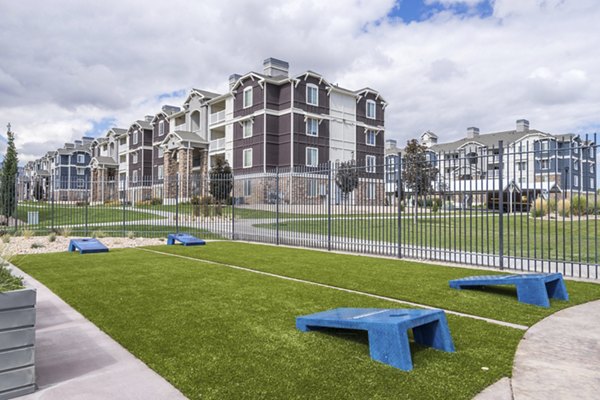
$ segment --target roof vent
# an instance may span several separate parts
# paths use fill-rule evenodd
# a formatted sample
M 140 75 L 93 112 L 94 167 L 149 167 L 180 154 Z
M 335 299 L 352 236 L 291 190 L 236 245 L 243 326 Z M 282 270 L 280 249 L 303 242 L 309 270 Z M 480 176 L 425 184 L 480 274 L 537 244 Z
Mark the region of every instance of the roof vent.
M 231 90 L 237 81 L 241 76 L 242 75 L 237 74 L 233 74 L 229 76 L 229 89 Z
M 154 116 L 150 115 L 146 115 L 144 118 L 146 122 L 151 122 L 153 120 Z
M 479 128 L 475 127 L 471 127 L 467 128 L 467 138 L 472 139 L 473 139 L 479 136 L 479 132 L 480 132 Z
M 516 121 L 516 132 L 521 133 L 529 131 L 529 121 L 525 119 L 520 119 Z
M 268 76 L 276 77 L 277 76 L 282 76 L 287 77 L 289 74 L 289 63 L 272 57 L 264 60 L 263 63 L 264 74 Z

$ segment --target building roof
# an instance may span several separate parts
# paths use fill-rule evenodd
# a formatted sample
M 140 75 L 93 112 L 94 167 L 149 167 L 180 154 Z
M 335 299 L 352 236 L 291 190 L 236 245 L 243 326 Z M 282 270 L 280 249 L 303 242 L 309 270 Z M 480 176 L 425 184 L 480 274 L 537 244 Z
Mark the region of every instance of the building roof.
M 92 162 L 95 162 L 94 161 L 101 165 L 114 165 L 114 166 L 118 165 L 117 161 L 114 158 L 105 156 L 97 156 L 92 159 Z
M 500 140 L 503 141 L 504 146 L 510 144 L 528 135 L 535 134 L 539 134 L 547 136 L 552 136 L 544 132 L 537 130 L 532 129 L 522 132 L 517 132 L 516 130 L 504 131 L 477 135 L 472 138 L 466 137 L 452 142 L 436 144 L 432 145 L 430 149 L 436 152 L 450 152 L 455 150 L 468 143 L 477 143 L 487 147 L 497 147 Z

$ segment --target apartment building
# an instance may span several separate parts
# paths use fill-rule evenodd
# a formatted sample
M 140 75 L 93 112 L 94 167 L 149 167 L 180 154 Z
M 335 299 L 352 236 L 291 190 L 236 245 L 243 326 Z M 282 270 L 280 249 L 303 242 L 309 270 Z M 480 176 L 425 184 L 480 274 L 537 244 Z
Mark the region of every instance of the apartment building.
M 597 170 L 596 165 L 595 142 L 574 134 L 552 134 L 531 128 L 528 120 L 520 119 L 513 130 L 481 134 L 479 128 L 473 127 L 468 128 L 465 137 L 449 143 L 438 143 L 438 135 L 428 131 L 422 134 L 420 140 L 428 149 L 427 159 L 434 164 L 439 171 L 438 180 L 434 183 L 436 190 L 443 192 L 452 197 L 462 205 L 469 205 L 475 202 L 483 203 L 487 201 L 490 206 L 497 207 L 502 192 L 506 204 L 529 204 L 538 196 L 548 197 L 550 193 L 561 193 L 567 197 L 574 193 L 592 193 L 596 190 Z M 386 145 L 386 192 L 390 193 L 395 192 L 397 175 L 398 148 L 395 143 L 389 141 Z

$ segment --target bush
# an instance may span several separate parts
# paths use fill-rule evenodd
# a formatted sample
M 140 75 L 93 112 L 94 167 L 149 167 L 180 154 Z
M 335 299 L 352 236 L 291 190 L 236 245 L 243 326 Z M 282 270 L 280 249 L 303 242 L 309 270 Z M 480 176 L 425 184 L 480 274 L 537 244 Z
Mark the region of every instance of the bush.
M 5 243 L 10 243 L 11 237 L 11 235 L 7 234 L 3 234 L 1 237 L 2 242 Z
M 59 231 L 60 235 L 64 237 L 68 237 L 71 236 L 72 232 L 71 228 L 67 227 L 62 227 L 64 228 L 60 228 Z
M 161 198 L 152 198 L 150 201 L 150 205 L 162 205 L 163 203 L 163 199 Z
M 29 229 L 24 229 L 22 232 L 22 236 L 27 239 L 29 239 L 34 236 L 34 231 Z
M 431 209 L 432 213 L 437 213 L 439 210 L 439 206 L 437 202 L 433 202 Z
M 107 234 L 103 231 L 99 230 L 97 231 L 93 231 L 92 233 L 92 237 L 95 238 L 103 238 L 107 236 Z
M 548 214 L 549 210 L 548 203 L 547 201 L 541 198 L 537 198 L 532 204 L 530 211 L 530 215 L 535 218 L 540 217 L 542 217 Z
M 576 195 L 571 197 L 571 211 L 572 215 L 577 216 L 590 215 L 594 215 L 598 213 L 598 208 L 597 199 L 594 198 L 594 196 Z
M 0 264 L 0 293 L 8 291 L 22 289 L 23 287 L 23 278 L 12 275 L 10 271 L 6 267 L 6 261 L 0 258 L 1 263 Z
M 130 230 L 127 234 L 127 237 L 130 239 L 134 239 L 136 236 L 135 232 L 131 231 Z
M 120 200 L 105 200 L 104 203 L 104 205 L 114 207 L 123 205 L 122 204 Z
M 50 242 L 54 242 L 56 241 L 56 237 L 57 237 L 56 233 L 53 232 L 48 235 L 48 241 Z
M 42 244 L 37 242 L 35 242 L 31 244 L 31 249 L 34 249 L 46 247 Z
M 571 214 L 571 204 L 570 200 L 566 199 L 562 200 L 560 200 L 557 205 L 557 212 L 560 216 L 565 217 L 569 217 Z
M 85 201 L 78 201 L 75 203 L 76 207 L 84 207 L 89 205 L 89 202 Z

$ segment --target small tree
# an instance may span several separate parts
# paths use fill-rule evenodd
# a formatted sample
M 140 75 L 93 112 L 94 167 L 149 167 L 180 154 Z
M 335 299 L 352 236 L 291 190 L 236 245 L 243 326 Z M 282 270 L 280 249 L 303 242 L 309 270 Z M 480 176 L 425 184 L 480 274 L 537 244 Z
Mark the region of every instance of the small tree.
M 358 187 L 359 181 L 359 173 L 354 161 L 350 161 L 346 162 L 343 162 L 338 165 L 335 180 L 336 185 L 342 193 L 345 204 L 347 208 L 348 195 L 352 192 Z
M 44 196 L 43 184 L 40 179 L 36 179 L 33 185 L 33 196 L 35 200 L 39 201 L 43 200 Z
M 17 194 L 16 189 L 17 172 L 18 160 L 16 148 L 14 142 L 14 133 L 10 131 L 10 123 L 9 125 L 7 135 L 7 147 L 5 156 L 3 162 L 2 169 L 0 173 L 0 215 L 4 215 L 8 224 L 9 217 L 16 215 L 16 207 L 17 203 L 16 198 Z
M 417 214 L 418 200 L 420 196 L 425 196 L 433 191 L 433 184 L 438 174 L 438 170 L 426 157 L 427 147 L 419 143 L 415 138 L 407 142 L 403 158 L 402 167 L 402 180 L 407 189 L 412 193 L 414 200 L 415 213 L 414 217 L 415 225 L 417 222 Z
M 209 172 L 210 183 L 209 190 L 217 204 L 218 210 L 220 213 L 220 207 L 223 202 L 227 201 L 230 197 L 233 186 L 233 179 L 232 170 L 228 162 L 222 157 L 217 157 L 214 165 Z

